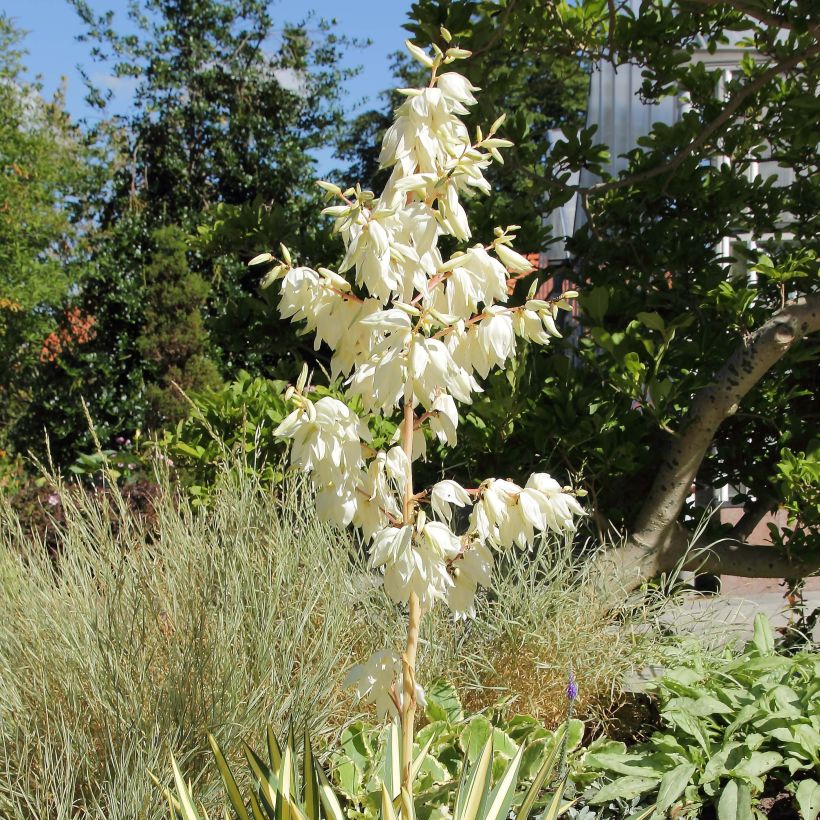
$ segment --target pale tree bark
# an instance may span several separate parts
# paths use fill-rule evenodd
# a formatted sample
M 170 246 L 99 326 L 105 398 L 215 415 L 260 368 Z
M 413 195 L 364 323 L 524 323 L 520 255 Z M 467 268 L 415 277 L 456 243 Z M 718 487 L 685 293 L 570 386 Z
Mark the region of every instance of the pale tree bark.
M 803 337 L 820 330 L 820 295 L 813 294 L 783 308 L 740 344 L 716 375 L 711 384 L 700 390 L 658 469 L 651 489 L 638 515 L 626 544 L 603 554 L 600 559 L 608 581 L 627 589 L 635 588 L 647 579 L 672 570 L 692 546 L 693 534 L 679 523 L 679 518 L 699 468 L 722 422 L 736 412 L 742 399 L 778 361 Z M 749 510 L 750 520 L 741 519 L 731 536 L 702 551 L 694 549 L 684 568 L 750 577 L 801 577 L 820 570 L 820 561 L 785 557 L 773 548 L 745 542 L 754 526 L 766 512 L 764 501 L 757 510 Z

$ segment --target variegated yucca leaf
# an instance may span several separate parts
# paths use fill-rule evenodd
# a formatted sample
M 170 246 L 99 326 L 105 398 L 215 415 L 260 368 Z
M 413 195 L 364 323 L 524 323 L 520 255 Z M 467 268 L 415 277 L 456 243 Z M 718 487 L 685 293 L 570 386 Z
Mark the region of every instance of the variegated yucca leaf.
M 224 816 L 245 820 L 345 820 L 344 798 L 340 798 L 324 771 L 317 763 L 308 733 L 304 733 L 301 769 L 298 765 L 293 732 L 281 747 L 271 729 L 267 733 L 267 761 L 245 744 L 244 751 L 252 787 L 246 795 L 242 793 L 239 782 L 215 738 L 209 735 L 208 740 L 225 789 L 227 804 L 223 809 Z M 528 790 L 521 796 L 518 792 L 520 768 L 526 745 L 521 745 L 493 784 L 494 737 L 492 733 L 473 764 L 465 755 L 454 801 L 453 820 L 506 820 L 514 803 L 521 801 L 515 820 L 525 820 L 533 815 L 537 803 L 543 820 L 557 820 L 573 803 L 562 801 L 566 779 L 561 782 L 555 792 L 538 800 L 541 791 L 553 772 L 563 737 L 559 731 Z M 389 726 L 380 784 L 380 817 L 384 820 L 414 820 L 415 812 L 412 798 L 401 785 L 401 729 L 397 720 Z M 165 789 L 171 820 L 210 820 L 203 807 L 198 808 L 175 760 L 172 758 L 175 792 Z M 414 781 L 419 774 L 434 742 L 432 736 L 414 758 L 411 769 Z

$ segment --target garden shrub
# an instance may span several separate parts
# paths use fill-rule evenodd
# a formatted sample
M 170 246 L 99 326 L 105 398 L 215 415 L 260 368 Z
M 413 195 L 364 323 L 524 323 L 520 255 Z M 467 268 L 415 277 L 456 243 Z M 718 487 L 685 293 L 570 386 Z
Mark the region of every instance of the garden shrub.
M 701 817 L 704 806 L 715 808 L 719 820 L 740 820 L 761 815 L 755 806 L 769 784 L 791 795 L 804 820 L 816 820 L 820 806 L 820 655 L 806 651 L 787 656 L 777 654 L 772 630 L 764 615 L 757 615 L 754 638 L 739 655 L 727 655 L 717 664 L 692 645 L 651 687 L 660 705 L 660 728 L 646 741 L 629 748 L 623 743 L 602 738 L 591 745 L 583 759 L 581 782 L 595 781 L 585 797 L 603 812 L 602 817 L 620 818 L 637 804 L 657 803 L 657 819 L 669 812 L 676 818 Z

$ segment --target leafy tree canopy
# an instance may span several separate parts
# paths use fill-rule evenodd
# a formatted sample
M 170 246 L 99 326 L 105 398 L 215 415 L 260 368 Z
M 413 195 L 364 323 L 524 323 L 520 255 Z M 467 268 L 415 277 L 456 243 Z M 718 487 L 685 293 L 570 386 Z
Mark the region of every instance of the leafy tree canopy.
M 43 343 L 60 325 L 61 308 L 74 278 L 82 273 L 78 267 L 78 222 L 77 201 L 88 190 L 92 177 L 89 164 L 92 154 L 77 127 L 71 123 L 59 94 L 52 100 L 44 99 L 40 85 L 23 80 L 22 34 L 5 15 L 0 15 L 0 156 L 0 403 L 3 446 L 7 446 L 6 430 L 28 403 L 27 379 L 43 354 Z
M 551 66 L 574 66 L 585 72 L 638 67 L 639 99 L 650 105 L 684 94 L 690 104 L 677 122 L 656 124 L 622 160 L 623 170 L 616 171 L 594 125 L 566 118 L 563 139 L 548 141 L 533 125 L 524 136 L 524 158 L 497 171 L 506 191 L 532 191 L 526 202 L 541 216 L 575 196 L 585 216 L 567 238 L 572 261 L 547 272 L 573 281 L 581 292 L 579 325 L 566 327 L 567 339 L 544 353 L 535 350 L 513 373 L 490 382 L 486 396 L 468 415 L 474 430 L 463 451 L 465 471 L 479 475 L 544 467 L 579 477 L 590 492 L 593 529 L 603 536 L 612 525 L 631 534 L 617 561 L 631 582 L 671 567 L 690 541 L 691 485 L 732 486 L 747 515 L 728 532 L 705 565 L 735 573 L 778 576 L 807 573 L 818 561 L 817 372 L 820 302 L 817 258 L 820 181 L 817 170 L 820 27 L 816 7 L 807 2 L 697 0 L 536 4 L 511 0 L 417 0 L 408 28 L 416 42 L 443 42 L 439 28 L 444 24 L 461 46 L 474 52 L 472 80 L 484 89 L 481 102 L 493 109 L 513 93 L 524 118 L 534 116 L 528 89 L 544 88 Z M 793 513 L 782 552 L 752 549 L 745 541 L 763 514 L 785 504 Z M 722 65 L 708 66 L 703 58 L 731 45 L 744 54 L 728 79 Z M 512 207 L 494 220 L 527 224 Z

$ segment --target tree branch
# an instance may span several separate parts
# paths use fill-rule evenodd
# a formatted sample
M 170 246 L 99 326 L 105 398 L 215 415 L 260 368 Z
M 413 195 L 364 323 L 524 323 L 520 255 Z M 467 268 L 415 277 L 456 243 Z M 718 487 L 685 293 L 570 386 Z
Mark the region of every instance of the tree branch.
M 682 568 L 715 574 L 728 574 L 742 577 L 765 578 L 802 578 L 820 571 L 820 555 L 815 554 L 813 558 L 803 559 L 786 555 L 771 545 L 750 544 L 734 538 L 727 538 L 716 542 L 687 561 Z
M 646 181 L 664 173 L 675 170 L 691 155 L 706 144 L 710 137 L 731 120 L 743 105 L 746 100 L 761 90 L 772 80 L 780 74 L 795 68 L 798 64 L 820 53 L 820 43 L 816 43 L 805 51 L 791 56 L 774 64 L 759 76 L 737 91 L 718 116 L 705 126 L 695 139 L 668 160 L 645 171 L 585 188 L 578 188 L 580 193 L 595 196 L 611 190 L 623 188 Z M 815 37 L 820 36 L 820 26 L 816 26 L 808 32 Z
M 703 459 L 721 423 L 736 412 L 740 401 L 775 364 L 804 336 L 820 330 L 820 294 L 813 294 L 780 310 L 739 346 L 717 374 L 713 382 L 701 390 L 695 397 L 680 432 L 672 442 L 666 457 L 660 465 L 653 484 L 638 516 L 627 544 L 607 559 L 623 584 L 633 587 L 643 580 L 673 568 L 691 543 L 691 534 L 678 523 L 678 518 Z M 736 555 L 742 541 L 734 538 L 721 542 L 725 546 L 716 548 L 724 572 L 731 556 Z M 748 558 L 750 568 L 765 569 L 765 560 Z M 733 574 L 741 574 L 742 567 L 729 564 Z M 765 558 L 775 563 L 777 552 L 773 550 Z M 705 571 L 716 571 L 708 565 Z
M 745 508 L 744 514 L 733 528 L 730 534 L 730 538 L 740 541 L 746 541 L 768 513 L 769 513 L 777 507 L 777 501 L 773 496 L 767 495 Z

